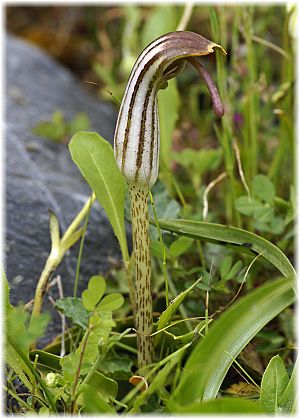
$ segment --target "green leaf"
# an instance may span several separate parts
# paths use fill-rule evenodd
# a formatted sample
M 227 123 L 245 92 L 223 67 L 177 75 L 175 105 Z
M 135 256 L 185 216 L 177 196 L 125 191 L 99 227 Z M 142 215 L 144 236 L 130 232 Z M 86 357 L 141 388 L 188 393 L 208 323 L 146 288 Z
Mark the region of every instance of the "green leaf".
M 88 337 L 84 352 L 81 373 L 82 375 L 86 375 L 90 370 L 94 363 L 97 358 L 99 351 L 99 347 L 103 348 L 106 346 L 108 338 L 112 328 L 116 325 L 112 319 L 112 313 L 109 311 L 105 311 L 101 312 L 97 311 L 91 316 L 90 321 L 90 325 L 91 332 Z M 85 339 L 87 331 L 77 350 L 76 351 L 77 355 L 81 353 L 83 348 Z
M 116 398 L 118 391 L 118 383 L 114 380 L 110 378 L 107 377 L 99 372 L 94 372 L 88 382 L 89 385 L 94 388 L 103 400 L 107 401 L 111 398 Z
M 177 218 L 180 212 L 180 206 L 177 201 L 170 197 L 168 193 L 165 189 L 160 191 L 159 190 L 159 186 L 157 183 L 154 187 L 155 191 L 154 197 L 154 201 L 156 214 L 158 218 Z M 150 207 L 150 211 L 151 217 L 153 213 L 152 208 L 153 207 Z
M 99 369 L 105 373 L 105 375 L 118 380 L 124 380 L 128 381 L 132 374 L 131 370 L 134 363 L 130 356 L 124 353 L 120 357 L 113 351 L 109 351 L 101 362 Z
M 152 381 L 148 389 L 136 397 L 133 407 L 133 411 L 137 411 L 142 404 L 153 394 L 161 389 L 165 387 L 166 383 L 171 371 L 174 367 L 180 360 L 183 354 L 182 348 L 172 354 L 171 353 L 171 358 L 164 366 L 155 376 Z
M 88 311 L 93 311 L 105 292 L 106 286 L 104 278 L 101 276 L 95 276 L 91 277 L 88 284 L 88 288 L 82 292 L 82 303 L 85 309 L 90 310 Z
M 297 401 L 297 369 L 298 361 L 297 361 L 294 367 L 292 374 L 283 394 L 279 400 L 278 407 L 278 414 L 290 415 L 296 413 Z
M 76 353 L 71 353 L 61 358 L 60 362 L 63 373 L 64 378 L 67 382 L 71 383 L 74 379 L 78 368 L 80 359 L 80 355 Z
M 43 369 L 43 370 L 59 372 L 61 371 L 60 359 L 62 359 L 60 357 L 54 354 L 47 352 L 43 350 L 32 350 L 34 351 L 30 351 L 29 355 L 31 360 L 34 361 L 37 354 L 38 356 L 37 366 Z
M 289 381 L 289 378 L 286 369 L 282 360 L 280 356 L 276 354 L 270 361 L 263 375 L 261 384 L 260 399 L 260 403 L 264 410 L 268 413 L 278 413 L 278 406 L 279 400 L 283 395 L 285 389 Z
M 14 372 L 27 389 L 31 392 L 33 388 L 34 384 L 34 379 L 31 371 L 26 362 L 23 361 L 18 355 L 18 353 L 8 341 L 6 341 L 4 351 L 4 359 L 7 364 Z
M 47 326 L 50 320 L 50 316 L 49 313 L 43 313 L 38 316 L 33 316 L 29 322 L 29 314 L 25 312 L 22 306 L 16 308 L 12 311 L 8 313 L 7 318 L 7 333 L 18 347 L 27 354 L 30 346 L 32 342 L 36 342 L 36 340 L 44 335 Z
M 87 385 L 82 392 L 84 405 L 84 412 L 89 413 L 101 413 L 112 414 L 116 413 L 114 409 L 105 401 L 100 397 L 99 398 L 99 393 L 93 388 L 92 387 Z
M 169 322 L 173 315 L 180 305 L 184 299 L 200 281 L 201 279 L 200 277 L 197 281 L 184 291 L 182 292 L 178 295 L 176 297 L 167 308 L 161 315 L 159 318 L 157 327 L 157 331 L 158 331 L 164 328 Z M 162 335 L 158 334 L 155 338 L 155 345 L 157 345 Z
M 229 274 L 232 264 L 232 257 L 230 256 L 226 256 L 223 260 L 220 267 L 220 273 L 222 278 L 227 276 Z
M 274 217 L 274 208 L 273 208 L 266 206 L 261 206 L 263 207 L 256 208 L 253 213 L 253 216 L 256 222 L 261 223 L 266 223 L 271 222 L 273 217 Z
M 3 288 L 5 301 L 5 313 L 6 339 L 4 350 L 4 359 L 7 364 L 15 373 L 27 389 L 31 392 L 35 384 L 35 379 L 29 364 L 28 352 L 30 344 L 35 337 L 39 337 L 46 327 L 47 317 L 40 320 L 37 320 L 39 325 L 33 337 L 31 330 L 28 336 L 27 334 L 28 327 L 26 330 L 25 324 L 29 316 L 24 312 L 22 308 L 16 308 L 11 305 L 9 301 L 9 286 L 4 270 L 2 273 Z M 19 355 L 19 350 L 26 355 L 25 359 Z M 35 322 L 31 325 L 35 328 Z
M 239 197 L 235 200 L 235 209 L 239 212 L 244 215 L 251 216 L 253 215 L 254 211 L 257 211 L 263 208 L 265 208 L 263 204 L 256 200 L 252 198 L 251 199 L 247 196 L 244 195 Z
M 124 303 L 124 299 L 122 295 L 118 293 L 111 293 L 103 298 L 97 308 L 98 311 L 111 311 L 118 310 Z
M 189 238 L 182 236 L 172 243 L 169 249 L 169 253 L 171 257 L 176 258 L 185 253 L 191 246 L 193 242 L 194 241 Z
M 261 257 L 266 259 L 274 266 L 285 276 L 296 276 L 296 272 L 288 259 L 282 251 L 276 246 L 262 237 L 248 231 L 225 225 L 187 220 L 168 220 L 162 219 L 158 221 L 161 228 L 181 235 L 213 242 L 217 244 L 225 244 L 227 243 L 237 245 L 240 251 L 246 251 L 250 249 L 261 256 L 258 260 L 259 261 Z
M 226 279 L 230 279 L 234 278 L 241 269 L 243 267 L 243 263 L 240 259 L 239 261 L 237 261 L 231 269 L 229 273 L 226 275 Z
M 4 302 L 5 314 L 7 314 L 12 311 L 14 310 L 14 308 L 10 303 L 10 289 L 8 281 L 6 275 L 5 271 L 2 268 L 2 290 L 4 293 Z
M 112 312 L 99 312 L 97 311 L 90 317 L 89 328 L 85 333 L 82 340 L 75 353 L 70 354 L 61 359 L 61 365 L 63 370 L 64 378 L 69 382 L 73 381 L 79 365 L 80 358 L 82 355 L 82 363 L 80 373 L 83 376 L 87 374 L 93 366 L 99 354 L 99 347 L 105 347 L 111 330 L 115 324 L 112 318 Z
M 253 191 L 259 199 L 266 202 L 271 204 L 272 203 L 275 196 L 275 189 L 273 184 L 269 178 L 267 176 L 263 175 L 257 175 L 253 178 L 252 185 L 252 189 Z
M 242 350 L 257 333 L 271 320 L 295 300 L 295 295 L 292 288 L 293 279 L 285 278 L 266 283 L 240 299 L 228 309 L 212 324 L 204 338 L 200 340 L 189 357 L 182 373 L 180 381 L 171 399 L 183 406 L 202 400 L 207 400 L 215 398 L 226 375 L 233 361 Z
M 212 400 L 204 402 L 205 403 L 197 402 L 193 403 L 189 405 L 181 406 L 175 403 L 167 410 L 173 413 L 180 414 L 199 413 L 203 414 L 207 413 L 216 414 L 223 414 L 238 413 L 243 414 L 252 413 L 257 414 L 261 413 L 265 413 L 258 404 L 247 400 L 236 398 L 222 398 L 220 399 Z
M 151 251 L 151 255 L 155 257 L 159 258 L 163 260 L 164 254 L 163 248 L 161 242 L 158 240 L 151 240 L 150 247 Z M 166 254 L 168 251 L 168 249 L 166 249 Z
M 16 354 L 17 359 L 21 360 L 26 366 L 27 369 L 30 370 L 30 375 L 34 376 L 36 383 L 38 383 L 41 389 L 44 393 L 47 400 L 52 411 L 53 412 L 57 413 L 57 412 L 54 400 L 48 388 L 44 381 L 37 372 L 32 365 L 29 360 L 28 355 L 16 342 L 9 333 L 7 336 L 7 340 L 6 344 L 8 344 L 8 346 L 12 347 Z M 40 393 L 39 387 L 35 390 L 39 393 Z M 43 395 L 41 394 L 41 398 L 43 399 Z
M 80 326 L 84 329 L 86 329 L 88 325 L 89 316 L 89 312 L 84 308 L 81 298 L 68 297 L 64 297 L 56 300 L 55 307 L 60 310 L 63 311 L 66 316 L 72 319 L 73 324 L 76 324 Z
M 177 83 L 175 79 L 173 79 L 168 81 L 168 88 L 160 91 L 158 97 L 159 110 L 160 132 L 161 143 L 160 148 L 160 159 L 163 163 L 162 168 L 170 169 L 172 152 L 171 154 L 172 146 L 172 137 L 179 115 L 179 109 L 180 101 L 177 87 Z
M 45 121 L 41 122 L 34 127 L 32 131 L 35 135 L 58 142 L 62 140 L 66 134 L 66 129 L 67 127 L 64 118 L 63 114 L 59 111 L 55 111 L 52 115 L 52 121 Z
M 129 261 L 125 230 L 124 219 L 124 212 L 125 192 L 126 188 L 124 178 L 118 168 L 114 157 L 114 153 L 110 144 L 96 133 L 84 132 L 78 132 L 72 139 L 69 145 L 72 158 L 89 184 L 106 213 L 113 228 L 115 234 L 118 239 L 124 261 Z

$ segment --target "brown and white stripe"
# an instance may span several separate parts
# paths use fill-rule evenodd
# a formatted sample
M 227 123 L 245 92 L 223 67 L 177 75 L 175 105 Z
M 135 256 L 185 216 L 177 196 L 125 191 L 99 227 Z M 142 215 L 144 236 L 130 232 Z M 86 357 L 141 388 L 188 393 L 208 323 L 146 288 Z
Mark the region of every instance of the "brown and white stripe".
M 114 141 L 115 156 L 118 166 L 127 180 L 128 184 L 132 184 L 151 187 L 157 179 L 159 162 L 159 128 L 157 98 L 157 93 L 159 89 L 166 86 L 167 80 L 175 76 L 182 67 L 183 60 L 192 57 L 206 55 L 214 52 L 215 46 L 225 52 L 219 45 L 193 32 L 178 31 L 166 34 L 152 42 L 139 56 L 133 68 L 128 81 L 121 105 L 118 118 Z M 212 95 L 213 103 L 217 100 Z M 192 64 L 197 68 L 192 59 Z M 214 91 L 210 87 L 210 92 Z M 217 104 L 214 108 L 218 108 Z

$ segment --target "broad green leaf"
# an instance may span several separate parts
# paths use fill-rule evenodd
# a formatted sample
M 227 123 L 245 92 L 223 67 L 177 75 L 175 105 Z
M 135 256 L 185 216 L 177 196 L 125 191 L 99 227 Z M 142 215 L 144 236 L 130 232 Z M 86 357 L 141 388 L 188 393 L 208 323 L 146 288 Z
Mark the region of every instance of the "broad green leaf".
M 253 178 L 252 185 L 252 189 L 253 191 L 259 199 L 266 202 L 271 204 L 272 203 L 275 196 L 275 189 L 273 184 L 269 178 L 267 176 L 263 175 L 257 175 Z
M 217 244 L 226 244 L 226 243 L 238 245 L 238 250 L 242 251 L 246 251 L 250 249 L 256 253 L 261 254 L 260 258 L 265 258 L 285 276 L 296 276 L 296 272 L 288 259 L 278 247 L 265 239 L 251 232 L 233 227 L 218 224 L 194 221 L 186 220 L 170 220 L 162 219 L 158 221 L 161 228 L 178 234 L 202 240 L 214 242 Z
M 290 415 L 296 413 L 297 401 L 297 369 L 298 361 L 297 361 L 294 367 L 292 374 L 286 387 L 283 394 L 279 400 L 278 407 L 278 414 Z
M 254 214 L 254 211 L 258 211 L 265 208 L 263 204 L 253 198 L 250 199 L 248 196 L 244 195 L 239 197 L 235 200 L 235 209 L 239 212 L 244 215 L 251 216 Z
M 102 312 L 97 311 L 91 316 L 89 325 L 91 330 L 85 344 L 86 333 L 83 338 L 77 350 L 76 349 L 76 354 L 81 354 L 84 345 L 85 346 L 82 365 L 81 372 L 82 375 L 86 375 L 94 364 L 99 352 L 99 347 L 105 347 L 107 343 L 108 338 L 112 328 L 115 324 L 112 318 L 112 313 L 108 311 Z
M 162 168 L 170 169 L 171 162 L 172 140 L 173 131 L 174 131 L 179 114 L 179 109 L 180 101 L 177 87 L 177 83 L 175 79 L 173 79 L 168 81 L 168 88 L 159 92 L 158 98 L 159 110 L 160 132 L 161 143 L 160 144 L 160 159 L 163 163 Z
M 177 218 L 180 212 L 180 206 L 177 201 L 172 198 L 171 197 L 165 189 L 161 191 L 156 191 L 159 190 L 159 183 L 154 186 L 155 193 L 154 198 L 154 202 L 156 214 L 158 218 Z M 149 212 L 151 215 L 153 214 L 152 207 L 149 208 Z
M 103 207 L 117 237 L 121 248 L 123 258 L 126 262 L 129 259 L 126 238 L 124 220 L 125 180 L 118 168 L 114 156 L 113 149 L 109 143 L 96 133 L 86 132 L 79 132 L 73 136 L 69 146 L 72 158 L 96 195 L 98 200 Z
M 110 294 L 105 296 L 97 307 L 98 312 L 99 311 L 112 311 L 117 310 L 123 305 L 124 301 L 124 300 L 123 296 L 119 293 L 112 293 Z
M 77 369 L 79 365 L 80 358 L 82 355 L 82 363 L 80 373 L 80 375 L 86 375 L 94 365 L 99 353 L 99 347 L 104 347 L 107 343 L 110 332 L 115 323 L 112 319 L 112 312 L 94 312 L 89 321 L 89 328 L 85 333 L 82 340 L 75 353 L 70 354 L 61 359 L 61 364 L 64 376 L 67 381 L 72 382 L 76 374 Z
M 261 207 L 254 210 L 253 215 L 254 218 L 256 222 L 261 223 L 266 223 L 271 222 L 273 217 L 274 217 L 274 208 L 270 207 L 264 205 L 264 206 Z
M 261 384 L 260 399 L 260 403 L 263 408 L 267 413 L 271 413 L 275 414 L 278 413 L 278 406 L 279 400 L 283 395 L 285 389 L 288 383 L 289 379 L 286 369 L 282 360 L 280 356 L 276 354 L 270 361 L 263 375 Z
M 63 373 L 64 378 L 67 382 L 72 383 L 74 379 L 79 365 L 80 359 L 80 355 L 76 353 L 73 352 L 61 358 L 60 362 Z
M 100 370 L 105 373 L 105 375 L 111 378 L 118 380 L 124 380 L 128 381 L 132 374 L 131 370 L 134 363 L 131 357 L 124 352 L 119 356 L 113 351 L 109 351 L 101 362 L 99 369 Z
M 31 360 L 34 361 L 36 355 L 38 355 L 38 357 L 37 366 L 38 366 L 43 369 L 57 372 L 61 371 L 60 359 L 62 359 L 60 357 L 54 354 L 47 352 L 43 350 L 34 350 L 29 353 L 29 355 Z
M 17 307 L 12 311 L 8 313 L 6 326 L 7 333 L 18 347 L 26 354 L 29 352 L 29 348 L 32 342 L 36 342 L 38 338 L 43 336 L 50 319 L 49 313 L 43 313 L 38 316 L 33 316 L 29 322 L 29 313 L 25 312 L 23 307 Z
M 88 325 L 89 316 L 89 312 L 87 310 L 83 305 L 81 298 L 68 297 L 64 297 L 56 300 L 55 307 L 62 311 L 68 317 L 72 319 L 73 324 L 76 324 L 80 326 L 84 329 L 86 329 Z
M 194 241 L 189 238 L 182 236 L 172 243 L 169 249 L 169 253 L 173 258 L 177 258 L 181 255 L 185 253 L 191 246 L 193 242 Z
M 184 291 L 182 292 L 178 295 L 176 297 L 167 308 L 161 315 L 159 318 L 157 327 L 157 331 L 161 330 L 162 329 L 168 324 L 176 310 L 177 310 L 184 299 L 200 281 L 201 279 L 200 277 L 197 281 Z M 158 334 L 155 338 L 155 345 L 157 345 L 162 335 Z
M 235 303 L 228 309 L 212 324 L 204 338 L 200 340 L 187 360 L 178 385 L 171 399 L 181 405 L 187 405 L 201 400 L 205 401 L 216 397 L 222 383 L 233 361 L 254 336 L 271 320 L 295 300 L 295 295 L 292 287 L 293 279 L 284 278 L 269 282 L 255 289 Z
M 105 292 L 106 286 L 104 278 L 100 276 L 94 276 L 92 277 L 91 277 L 88 284 L 88 288 L 82 292 L 82 301 L 84 308 L 90 311 L 93 311 Z
M 87 385 L 84 389 L 82 393 L 83 397 L 83 404 L 84 402 L 83 408 L 84 412 L 89 413 L 98 413 L 114 414 L 116 413 L 114 409 L 104 400 L 100 397 L 98 392 L 92 387 Z
M 261 413 L 265 413 L 259 405 L 259 404 L 244 399 L 238 398 L 222 398 L 220 399 L 212 400 L 201 403 L 202 402 L 196 402 L 189 405 L 183 406 L 174 403 L 168 410 L 169 412 L 179 414 L 193 414 L 198 413 L 203 414 L 208 413 L 217 415 L 218 414 L 222 414 L 239 413 L 244 415 L 250 413 L 257 414 Z
M 88 384 L 96 390 L 100 395 L 103 400 L 107 401 L 111 398 L 116 398 L 118 391 L 118 383 L 114 380 L 110 378 L 107 377 L 99 372 L 95 371 L 92 375 L 90 379 L 88 380 Z

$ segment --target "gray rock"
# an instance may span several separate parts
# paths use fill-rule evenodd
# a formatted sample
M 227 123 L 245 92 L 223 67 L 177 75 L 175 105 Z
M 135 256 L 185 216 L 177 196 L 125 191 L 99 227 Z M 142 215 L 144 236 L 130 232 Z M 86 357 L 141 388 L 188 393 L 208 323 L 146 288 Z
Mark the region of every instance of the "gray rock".
M 48 209 L 53 210 L 59 218 L 61 229 L 65 229 L 89 197 L 90 190 L 70 157 L 68 147 L 35 136 L 31 129 L 43 120 L 50 120 L 53 110 L 62 110 L 67 120 L 71 119 L 79 112 L 85 112 L 91 120 L 91 130 L 99 133 L 105 138 L 112 141 L 117 112 L 112 105 L 103 103 L 85 91 L 71 73 L 36 47 L 11 36 L 6 37 L 6 56 L 7 60 L 6 77 L 7 94 L 6 107 L 6 215 L 6 271 L 11 287 L 11 300 L 14 305 L 19 301 L 27 302 L 33 298 L 36 284 L 50 249 L 50 242 L 48 220 Z M 102 209 L 96 204 L 92 210 L 82 258 L 80 290 L 84 288 L 90 276 L 108 270 L 110 256 L 120 260 L 119 248 L 111 227 Z M 78 244 L 71 251 L 57 271 L 61 276 L 65 295 L 72 295 L 78 251 Z M 50 335 L 60 330 L 57 315 L 53 314 L 55 319 L 50 328 Z M 51 305 L 46 296 L 44 308 L 49 309 Z M 50 292 L 55 299 L 58 291 L 53 288 Z

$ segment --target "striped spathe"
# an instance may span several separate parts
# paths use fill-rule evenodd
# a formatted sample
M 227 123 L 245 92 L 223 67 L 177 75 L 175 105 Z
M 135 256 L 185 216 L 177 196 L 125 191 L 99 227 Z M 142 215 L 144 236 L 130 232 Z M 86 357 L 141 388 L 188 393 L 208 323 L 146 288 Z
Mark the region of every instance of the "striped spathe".
M 159 144 L 160 140 L 159 129 L 157 94 L 158 90 L 167 86 L 167 81 L 175 76 L 184 67 L 186 59 L 209 54 L 214 52 L 214 48 L 219 48 L 224 52 L 223 48 L 217 44 L 193 32 L 178 31 L 166 34 L 155 40 L 140 54 L 130 74 L 121 105 L 117 122 L 114 140 L 114 148 L 116 161 L 128 184 L 132 184 L 151 187 L 156 181 L 158 175 L 159 157 Z M 212 94 L 213 103 L 214 98 Z

